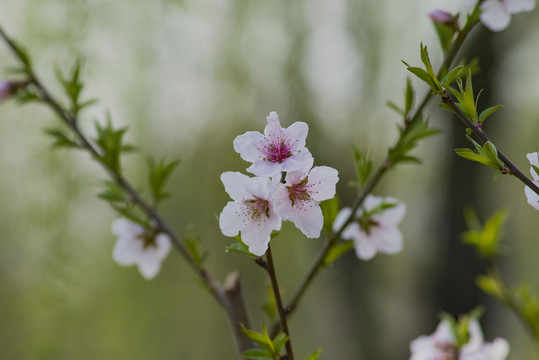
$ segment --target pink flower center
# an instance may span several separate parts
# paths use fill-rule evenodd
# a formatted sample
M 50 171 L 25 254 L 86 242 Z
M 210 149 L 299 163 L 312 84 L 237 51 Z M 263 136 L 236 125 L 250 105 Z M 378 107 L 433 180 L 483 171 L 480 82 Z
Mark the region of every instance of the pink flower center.
M 378 222 L 369 217 L 365 217 L 363 216 L 359 218 L 358 217 L 357 221 L 360 227 L 365 233 L 369 235 L 371 231 L 372 228 L 379 227 L 380 225 Z
M 288 158 L 292 156 L 291 149 L 289 142 L 290 141 L 280 138 L 277 141 L 264 145 L 262 152 L 267 156 L 263 159 L 275 163 L 281 163 Z
M 270 211 L 269 202 L 270 201 L 256 197 L 253 199 L 244 200 L 244 204 L 248 207 L 248 216 L 249 220 L 260 220 L 263 214 L 268 218 L 270 218 Z
M 298 202 L 306 202 L 311 200 L 310 194 L 308 190 L 308 179 L 307 177 L 300 182 L 291 186 L 287 187 L 289 192 L 289 198 L 291 201 L 293 206 Z

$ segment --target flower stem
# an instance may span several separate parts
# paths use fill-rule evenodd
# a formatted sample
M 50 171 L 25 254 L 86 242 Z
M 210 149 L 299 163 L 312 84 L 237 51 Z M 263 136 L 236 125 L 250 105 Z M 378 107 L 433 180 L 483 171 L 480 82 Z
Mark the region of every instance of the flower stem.
M 287 360 L 294 360 L 294 356 L 292 346 L 289 329 L 287 322 L 287 315 L 288 311 L 283 307 L 283 304 L 278 283 L 272 255 L 271 247 L 272 246 L 268 245 L 268 249 L 266 253 L 267 269 L 270 278 L 276 304 L 277 308 L 279 314 L 281 327 L 284 333 L 288 336 L 288 340 L 285 344 L 287 356 Z

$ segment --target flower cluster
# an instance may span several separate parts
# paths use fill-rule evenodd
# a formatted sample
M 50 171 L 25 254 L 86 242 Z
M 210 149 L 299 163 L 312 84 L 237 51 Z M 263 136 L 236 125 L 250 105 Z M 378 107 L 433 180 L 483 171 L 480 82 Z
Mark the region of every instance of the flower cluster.
M 238 136 L 234 141 L 234 148 L 241 158 L 253 164 L 246 170 L 256 176 L 252 178 L 238 172 L 225 172 L 220 176 L 226 190 L 232 199 L 221 212 L 219 222 L 222 233 L 226 236 L 235 237 L 241 232 L 242 241 L 249 247 L 249 251 L 255 255 L 260 256 L 266 252 L 273 230 L 280 230 L 283 219 L 291 221 L 309 238 L 319 238 L 323 223 L 323 216 L 319 205 L 321 201 L 333 198 L 338 177 L 338 173 L 335 169 L 324 166 L 313 167 L 314 159 L 305 144 L 309 126 L 303 122 L 296 122 L 285 129 L 281 127 L 277 113 L 272 111 L 267 118 L 267 124 L 263 133 L 250 131 Z
M 141 274 L 145 279 L 149 280 L 155 277 L 159 272 L 161 268 L 161 263 L 171 250 L 171 241 L 169 236 L 164 233 L 155 233 L 146 229 L 140 225 L 124 218 L 118 218 L 112 224 L 112 233 L 119 237 L 113 251 L 113 258 L 119 265 L 126 266 L 137 265 Z
M 532 176 L 534 183 L 539 186 L 539 155 L 538 151 L 533 153 L 528 153 L 527 158 L 530 163 L 530 172 Z M 539 195 L 534 192 L 529 186 L 525 186 L 525 193 L 528 203 L 537 210 L 539 210 Z
M 471 319 L 468 326 L 468 335 L 469 340 L 464 344 L 459 346 L 454 330 L 448 320 L 443 320 L 438 326 L 435 332 L 428 336 L 421 336 L 410 343 L 411 355 L 410 360 L 505 360 L 509 352 L 509 344 L 505 339 L 497 338 L 491 343 L 485 343 L 481 329 L 477 319 Z
M 379 252 L 390 254 L 394 254 L 401 251 L 403 246 L 403 240 L 402 235 L 398 228 L 399 224 L 402 220 L 406 211 L 406 205 L 396 199 L 388 197 L 385 198 L 368 195 L 365 199 L 362 205 L 355 213 L 352 222 L 346 226 L 341 235 L 344 240 L 353 240 L 358 258 L 365 260 L 370 260 Z M 333 225 L 334 231 L 337 232 L 342 227 L 352 214 L 352 209 L 348 208 L 343 208 L 338 214 Z

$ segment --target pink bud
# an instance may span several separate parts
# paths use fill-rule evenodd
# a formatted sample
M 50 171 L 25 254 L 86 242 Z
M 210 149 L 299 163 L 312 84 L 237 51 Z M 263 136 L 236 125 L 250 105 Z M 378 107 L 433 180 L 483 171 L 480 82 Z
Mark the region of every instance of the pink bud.
M 432 21 L 437 24 L 445 25 L 449 25 L 454 24 L 455 20 L 455 17 L 449 13 L 444 10 L 437 8 L 428 12 L 428 14 Z
M 6 100 L 7 99 L 12 95 L 13 91 L 13 85 L 11 82 L 5 81 L 0 81 L 0 101 Z

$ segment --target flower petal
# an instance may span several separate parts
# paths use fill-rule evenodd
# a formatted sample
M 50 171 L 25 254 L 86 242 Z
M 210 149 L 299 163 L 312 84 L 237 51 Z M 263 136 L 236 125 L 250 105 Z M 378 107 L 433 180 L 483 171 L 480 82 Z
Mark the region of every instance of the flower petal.
M 130 236 L 121 236 L 117 241 L 115 246 L 113 250 L 113 258 L 119 265 L 126 266 L 132 265 L 137 262 L 143 247 L 143 242 L 140 240 Z
M 338 232 L 345 222 L 348 219 L 352 212 L 351 208 L 345 207 L 340 210 L 335 219 L 333 225 L 333 230 L 334 232 Z M 349 225 L 342 234 L 341 237 L 344 239 L 351 239 L 351 237 L 345 235 L 346 230 L 348 230 Z M 349 233 L 346 235 L 350 235 Z
M 510 14 L 507 10 L 505 6 L 501 1 L 497 0 L 487 0 L 482 3 L 481 8 L 482 12 L 480 16 L 481 22 L 488 28 L 493 31 L 499 31 L 503 30 L 509 26 L 510 20 Z
M 236 137 L 233 143 L 235 151 L 240 154 L 240 157 L 244 160 L 249 162 L 253 162 L 263 157 L 257 145 L 264 141 L 264 136 L 259 132 L 253 131 L 249 131 L 245 133 Z
M 530 172 L 532 176 L 535 181 L 539 181 L 539 175 L 535 170 L 533 167 L 534 166 L 538 168 L 539 168 L 539 154 L 538 152 L 534 152 L 532 153 L 528 153 L 526 156 L 528 160 L 532 166 L 530 166 Z
M 220 178 L 225 188 L 225 191 L 229 194 L 232 199 L 236 201 L 240 201 L 244 199 L 248 194 L 245 189 L 246 184 L 249 182 L 250 178 L 242 173 L 236 172 L 223 172 Z
M 221 213 L 219 219 L 219 224 L 221 231 L 225 236 L 232 237 L 236 236 L 242 229 L 245 225 L 245 218 L 242 214 L 242 210 L 241 205 L 235 202 L 229 201 Z
M 388 254 L 395 254 L 401 251 L 403 247 L 403 239 L 401 233 L 397 227 L 390 227 L 386 228 L 375 228 L 370 231 L 372 231 L 371 238 L 375 245 L 378 251 Z
M 528 203 L 537 210 L 539 210 L 539 195 L 535 193 L 532 189 L 527 186 L 525 186 L 525 193 L 527 200 Z M 539 185 L 539 182 L 533 182 L 537 185 Z
M 322 229 L 324 220 L 322 212 L 319 205 L 314 202 L 311 201 L 307 202 L 301 202 L 293 206 L 290 215 L 289 220 L 293 222 L 297 228 L 303 232 L 303 234 L 309 238 L 318 238 Z
M 336 188 L 336 184 L 339 180 L 337 170 L 333 168 L 325 166 L 316 166 L 309 172 L 308 179 L 309 193 L 312 199 L 318 202 L 329 199 L 333 198 L 335 196 Z
M 283 130 L 283 133 L 286 138 L 292 140 L 290 143 L 290 148 L 293 153 L 298 149 L 305 147 L 306 138 L 308 133 L 308 125 L 304 122 L 295 122 L 288 127 L 288 128 Z
M 375 256 L 377 252 L 377 248 L 369 237 L 365 236 L 365 233 L 360 232 L 354 241 L 355 243 L 355 249 L 357 257 L 363 260 L 370 260 Z
M 535 7 L 535 0 L 505 0 L 506 7 L 509 12 L 509 13 L 513 14 L 521 12 L 530 11 L 532 11 Z

